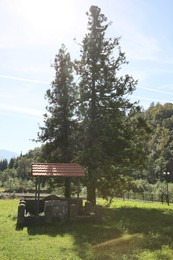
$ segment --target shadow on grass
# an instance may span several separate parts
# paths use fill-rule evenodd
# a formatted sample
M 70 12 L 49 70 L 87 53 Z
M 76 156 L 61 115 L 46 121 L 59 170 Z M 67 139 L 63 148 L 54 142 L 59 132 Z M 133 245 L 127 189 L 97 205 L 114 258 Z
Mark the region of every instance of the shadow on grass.
M 105 209 L 105 214 L 107 221 L 110 225 L 110 226 L 114 224 L 122 230 L 126 230 L 127 232 L 131 234 L 136 233 L 142 233 L 146 235 L 152 232 L 156 233 L 157 232 L 164 234 L 163 233 L 170 228 L 170 234 L 173 239 L 172 227 L 173 225 L 173 213 L 171 214 L 167 211 L 159 209 L 139 208 L 136 207 L 132 208 L 124 207 L 120 207 L 122 208 L 114 209 Z
M 122 233 L 118 228 L 107 225 L 103 224 L 105 223 L 100 224 L 88 223 L 62 223 L 64 224 L 42 226 L 28 227 L 28 234 L 31 235 L 44 235 L 46 234 L 54 237 L 59 236 L 63 237 L 69 235 L 73 237 L 74 239 L 74 249 L 81 260 L 82 259 L 94 259 L 91 250 L 92 246 L 102 242 L 103 241 L 112 240 L 110 239 L 121 237 Z
M 73 234 L 78 235 L 87 239 L 90 235 L 95 236 L 91 238 L 94 242 L 94 238 L 98 233 L 99 240 L 109 237 L 111 238 L 116 235 L 116 231 L 118 233 L 117 237 L 118 236 L 125 232 L 127 232 L 131 234 L 136 233 L 142 233 L 147 235 L 152 232 L 157 233 L 165 234 L 169 234 L 173 240 L 173 234 L 172 230 L 173 224 L 173 215 L 170 214 L 160 209 L 150 209 L 134 208 L 123 207 L 116 209 L 104 208 L 104 214 L 103 221 L 100 223 L 60 223 L 56 225 L 49 225 L 41 226 L 43 225 L 32 226 L 28 227 L 28 234 L 33 235 L 40 234 L 47 234 L 51 236 L 61 235 L 66 234 Z M 106 232 L 107 236 L 103 234 Z M 85 232 L 81 235 L 81 232 Z
M 129 234 L 134 234 L 138 233 L 143 234 L 143 239 L 141 247 L 152 251 L 154 250 L 161 249 L 164 244 L 173 248 L 173 212 L 168 210 L 163 209 L 163 210 L 159 209 L 139 208 L 136 207 L 132 208 L 122 207 L 117 209 L 109 209 L 105 210 L 106 217 L 108 222 L 110 226 L 114 225 L 118 228 L 123 232 Z
M 112 239 L 121 238 L 123 234 L 134 234 L 138 233 L 143 234 L 142 246 L 140 247 L 151 250 L 155 250 L 160 248 L 164 245 L 168 245 L 173 247 L 173 234 L 172 230 L 173 224 L 173 215 L 167 211 L 159 209 L 150 209 L 134 208 L 123 207 L 115 209 L 104 208 L 104 217 L 102 223 L 67 223 L 55 225 L 45 226 L 36 226 L 28 227 L 28 234 L 33 236 L 39 234 L 39 235 L 46 234 L 53 237 L 58 236 L 63 236 L 68 234 L 74 237 L 76 250 L 79 256 L 84 256 L 88 249 L 100 243 L 108 241 Z
M 96 224 L 98 223 L 84 223 L 68 222 L 66 223 L 62 223 L 51 225 L 30 226 L 27 229 L 29 235 L 44 235 L 46 234 L 54 237 L 58 235 L 63 237 L 63 236 L 68 234 L 73 236 L 76 240 L 77 242 L 81 241 L 81 243 L 88 243 L 94 244 L 100 242 L 104 240 L 110 239 L 121 236 L 122 232 L 116 227 L 109 226 L 104 223 Z

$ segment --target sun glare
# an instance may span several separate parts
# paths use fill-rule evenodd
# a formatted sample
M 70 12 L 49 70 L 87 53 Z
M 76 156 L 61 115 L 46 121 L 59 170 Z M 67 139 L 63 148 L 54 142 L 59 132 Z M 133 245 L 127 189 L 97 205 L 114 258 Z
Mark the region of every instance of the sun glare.
M 34 1 L 36 0 L 32 0 L 28 1 L 20 1 L 20 3 L 18 6 L 18 10 L 22 16 L 23 16 L 27 23 L 29 23 L 35 31 L 44 32 L 49 32 L 53 26 L 57 28 L 59 32 L 61 32 L 67 28 L 73 21 L 74 17 L 72 1 L 62 0 L 64 1 L 56 0 L 40 0 Z

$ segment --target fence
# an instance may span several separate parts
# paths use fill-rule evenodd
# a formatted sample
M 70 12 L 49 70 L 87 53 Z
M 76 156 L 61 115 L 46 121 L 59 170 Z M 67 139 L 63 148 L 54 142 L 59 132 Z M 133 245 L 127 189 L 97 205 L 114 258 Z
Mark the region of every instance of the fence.
M 156 202 L 160 202 L 164 203 L 164 202 L 168 203 L 168 201 L 171 203 L 173 203 L 173 194 L 169 194 L 167 197 L 167 194 L 158 194 L 142 192 L 127 192 L 123 194 L 123 200 L 138 200 L 147 201 Z

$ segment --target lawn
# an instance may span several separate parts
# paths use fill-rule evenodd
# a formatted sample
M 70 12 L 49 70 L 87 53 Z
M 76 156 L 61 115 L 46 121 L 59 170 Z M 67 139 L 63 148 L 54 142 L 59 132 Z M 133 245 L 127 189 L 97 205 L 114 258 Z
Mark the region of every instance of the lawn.
M 0 237 L 1 241 L 0 246 L 0 260 L 6 260 L 15 259 L 38 260 L 75 259 L 99 259 L 106 260 L 108 259 L 127 260 L 131 259 L 150 260 L 154 259 L 163 260 L 173 259 L 173 205 L 167 206 L 166 204 L 128 201 L 114 200 L 110 208 L 104 207 L 104 215 L 102 223 L 85 223 L 61 224 L 54 226 L 43 226 L 29 227 L 16 232 L 16 225 L 17 209 L 19 200 L 0 200 Z M 104 204 L 104 201 L 99 200 L 99 203 Z

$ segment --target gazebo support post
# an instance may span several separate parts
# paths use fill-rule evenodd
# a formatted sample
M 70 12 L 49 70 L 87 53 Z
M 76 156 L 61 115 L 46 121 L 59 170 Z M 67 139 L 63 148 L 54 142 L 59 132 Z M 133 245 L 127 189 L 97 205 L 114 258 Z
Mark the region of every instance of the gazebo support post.
M 70 177 L 66 177 L 65 180 L 65 192 L 64 195 L 66 200 L 67 198 L 68 204 L 68 217 L 70 217 L 70 211 L 71 197 L 71 178 Z
M 36 184 L 35 199 L 36 211 L 36 215 L 39 215 L 39 207 L 40 193 L 40 178 L 41 177 L 37 176 L 36 180 Z
M 70 177 L 66 177 L 65 180 L 65 198 L 70 199 L 71 197 L 71 178 Z
M 40 195 L 40 177 L 38 177 L 38 194 L 37 207 L 37 215 L 39 215 L 39 209 Z
M 37 190 L 38 179 L 37 181 L 38 177 L 36 177 L 35 186 L 35 201 L 37 200 L 37 196 L 38 188 Z
M 80 187 L 80 180 L 81 179 L 77 178 L 77 194 L 78 208 L 78 216 L 80 212 L 80 203 L 79 199 Z

